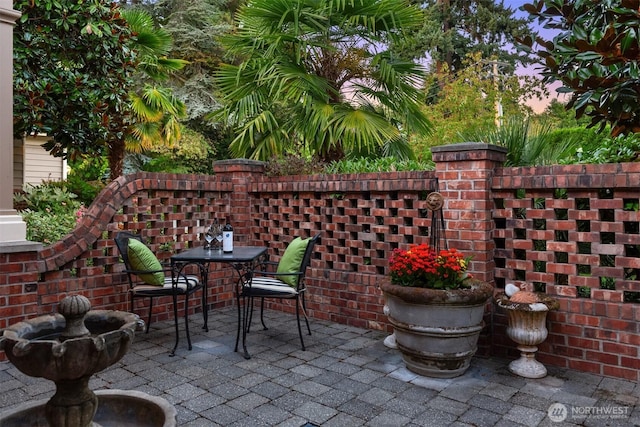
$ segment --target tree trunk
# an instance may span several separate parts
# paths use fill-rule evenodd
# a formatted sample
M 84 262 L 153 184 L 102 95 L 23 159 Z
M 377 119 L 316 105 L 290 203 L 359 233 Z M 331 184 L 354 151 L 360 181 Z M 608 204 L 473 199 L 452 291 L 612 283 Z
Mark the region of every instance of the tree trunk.
M 109 145 L 108 161 L 110 170 L 110 180 L 114 180 L 121 176 L 123 171 L 124 158 L 125 150 L 125 141 L 121 139 L 117 139 L 110 142 Z

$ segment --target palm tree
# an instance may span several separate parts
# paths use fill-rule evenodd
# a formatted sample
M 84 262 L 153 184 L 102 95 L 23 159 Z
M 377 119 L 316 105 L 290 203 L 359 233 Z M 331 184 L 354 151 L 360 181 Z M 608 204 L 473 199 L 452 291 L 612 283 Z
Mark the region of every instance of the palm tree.
M 237 62 L 223 65 L 216 77 L 222 96 L 223 107 L 213 115 L 234 130 L 236 135 L 229 148 L 237 156 L 264 160 L 288 152 L 302 152 L 316 154 L 326 161 L 336 160 L 348 155 L 363 155 L 380 152 L 405 158 L 412 155 L 407 139 L 411 132 L 428 133 L 431 125 L 420 109 L 423 71 L 420 66 L 395 54 L 391 47 L 402 43 L 408 30 L 420 24 L 421 12 L 407 1 L 389 0 L 361 0 L 343 1 L 321 0 L 253 0 L 240 8 L 236 17 L 237 31 L 224 39 L 224 44 Z
M 166 30 L 156 27 L 152 17 L 145 11 L 138 9 L 125 9 L 122 14 L 135 35 L 133 47 L 137 54 L 137 64 L 138 78 L 135 80 L 142 83 L 137 89 L 130 92 L 130 105 L 134 119 L 127 137 L 126 150 L 132 152 L 139 152 L 159 144 L 171 145 L 180 139 L 181 131 L 180 119 L 186 115 L 186 107 L 169 89 L 158 85 L 166 80 L 171 73 L 181 69 L 187 64 L 185 60 L 166 58 L 172 47 L 172 38 Z

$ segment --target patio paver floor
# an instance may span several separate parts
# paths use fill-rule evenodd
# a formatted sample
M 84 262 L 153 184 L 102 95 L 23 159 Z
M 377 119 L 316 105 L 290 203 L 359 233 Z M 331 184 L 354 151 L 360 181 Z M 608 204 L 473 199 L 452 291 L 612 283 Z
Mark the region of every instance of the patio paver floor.
M 294 316 L 277 312 L 265 312 L 268 331 L 263 331 L 257 315 L 247 341 L 252 358 L 247 360 L 233 350 L 236 332 L 237 310 L 231 307 L 209 311 L 209 333 L 201 329 L 202 316 L 190 316 L 193 349 L 188 352 L 184 332 L 175 357 L 168 357 L 174 338 L 172 321 L 152 323 L 149 334 L 138 332 L 129 352 L 119 363 L 93 376 L 89 386 L 94 390 L 107 388 L 136 390 L 163 397 L 177 408 L 179 426 L 235 427 L 244 426 L 373 426 L 388 427 L 407 426 L 640 426 L 640 385 L 633 382 L 548 366 L 549 375 L 542 379 L 524 379 L 510 373 L 507 368 L 508 360 L 475 356 L 470 368 L 463 376 L 452 379 L 425 378 L 406 370 L 398 351 L 383 346 L 384 333 L 311 319 L 312 336 L 305 335 L 306 352 L 301 350 Z M 49 399 L 55 390 L 54 384 L 47 380 L 25 376 L 7 361 L 0 364 L 0 412 L 5 412 L 27 401 Z

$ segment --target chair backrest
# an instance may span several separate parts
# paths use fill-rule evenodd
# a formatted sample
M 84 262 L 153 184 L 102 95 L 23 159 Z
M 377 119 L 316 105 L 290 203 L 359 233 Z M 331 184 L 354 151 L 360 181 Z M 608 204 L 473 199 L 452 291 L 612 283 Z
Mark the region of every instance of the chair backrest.
M 299 288 L 304 285 L 304 280 L 308 266 L 310 265 L 311 257 L 313 253 L 315 244 L 316 244 L 320 237 L 321 233 L 319 233 L 312 237 L 307 246 L 301 263 L 300 269 L 300 273 L 302 273 L 298 276 L 298 280 L 297 287 Z
M 127 269 L 131 271 L 131 266 L 129 261 L 128 250 L 128 244 L 130 239 L 135 239 L 142 242 L 141 236 L 130 232 L 123 231 L 118 233 L 114 239 L 119 252 Z

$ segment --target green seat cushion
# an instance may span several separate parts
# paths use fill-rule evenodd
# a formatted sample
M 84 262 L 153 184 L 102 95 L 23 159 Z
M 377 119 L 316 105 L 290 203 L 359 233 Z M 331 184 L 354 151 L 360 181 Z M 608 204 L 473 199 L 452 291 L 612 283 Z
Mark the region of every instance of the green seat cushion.
M 155 271 L 154 273 L 142 274 L 137 274 L 146 284 L 160 286 L 164 286 L 165 276 L 162 270 L 162 266 L 157 258 L 145 244 L 136 239 L 129 239 L 128 244 L 128 255 L 130 266 L 133 270 L 142 271 Z
M 310 239 L 302 239 L 298 236 L 289 244 L 278 264 L 276 272 L 280 274 L 287 273 L 299 273 L 303 258 Z M 277 278 L 293 287 L 297 286 L 298 276 L 296 275 L 292 275 L 288 276 L 280 276 Z

